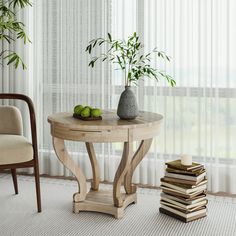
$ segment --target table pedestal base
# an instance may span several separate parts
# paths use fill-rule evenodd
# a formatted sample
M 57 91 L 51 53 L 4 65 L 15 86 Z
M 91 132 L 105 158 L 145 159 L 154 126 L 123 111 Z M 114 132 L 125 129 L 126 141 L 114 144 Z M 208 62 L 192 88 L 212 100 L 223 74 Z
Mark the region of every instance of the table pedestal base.
M 122 207 L 118 207 L 114 206 L 113 196 L 113 192 L 111 191 L 105 191 L 101 190 L 97 191 L 90 190 L 90 192 L 86 195 L 86 199 L 84 201 L 78 202 L 73 201 L 73 211 L 78 214 L 81 211 L 90 211 L 99 212 L 112 215 L 116 218 L 119 219 L 123 217 L 125 208 L 129 205 L 133 203 L 137 203 L 137 193 L 129 194 L 122 193 L 123 205 Z

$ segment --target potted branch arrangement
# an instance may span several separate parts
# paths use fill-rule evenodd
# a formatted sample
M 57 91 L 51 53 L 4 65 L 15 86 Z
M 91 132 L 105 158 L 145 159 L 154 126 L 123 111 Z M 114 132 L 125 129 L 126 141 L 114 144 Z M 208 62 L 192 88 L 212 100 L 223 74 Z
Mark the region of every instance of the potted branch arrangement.
M 124 70 L 124 81 L 125 89 L 121 94 L 117 110 L 117 114 L 120 118 L 125 120 L 134 119 L 138 116 L 138 107 L 135 95 L 131 89 L 131 85 L 138 85 L 138 81 L 143 78 L 150 78 L 159 81 L 159 79 L 166 79 L 169 84 L 173 87 L 176 83 L 174 79 L 169 75 L 164 72 L 152 67 L 151 64 L 151 57 L 153 54 L 157 54 L 157 56 L 164 60 L 170 61 L 170 57 L 169 57 L 162 51 L 158 51 L 156 47 L 150 52 L 146 54 L 142 53 L 143 43 L 142 45 L 138 36 L 135 31 L 132 36 L 128 37 L 128 40 L 121 40 L 113 39 L 110 33 L 107 34 L 107 38 L 99 38 L 91 40 L 86 48 L 86 50 L 90 55 L 96 46 L 108 45 L 108 50 L 104 53 L 98 56 L 94 56 L 90 62 L 89 61 L 89 66 L 93 68 L 98 60 L 104 61 L 108 61 L 114 64 L 118 65 L 119 69 Z
M 30 41 L 25 31 L 25 27 L 24 23 L 18 20 L 17 17 L 16 13 L 19 9 L 20 8 L 22 9 L 28 6 L 32 6 L 30 2 L 30 0 L 7 0 L 9 1 L 0 0 L 0 43 L 5 41 L 8 45 L 9 44 L 13 43 L 19 40 L 23 40 L 24 45 L 25 44 Z M 7 61 L 7 65 L 13 64 L 16 69 L 20 63 L 23 69 L 26 69 L 26 66 L 21 58 L 15 51 L 8 49 L 2 49 L 2 51 L 0 51 L 0 60 L 5 60 Z

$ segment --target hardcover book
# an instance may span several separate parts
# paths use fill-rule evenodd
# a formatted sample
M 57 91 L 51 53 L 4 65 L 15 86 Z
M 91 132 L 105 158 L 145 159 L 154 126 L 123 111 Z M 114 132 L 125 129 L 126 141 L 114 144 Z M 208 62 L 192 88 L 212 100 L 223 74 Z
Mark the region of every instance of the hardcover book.
M 206 185 L 204 185 L 191 189 L 184 188 L 177 186 L 175 186 L 175 185 L 164 182 L 161 182 L 161 187 L 165 187 L 169 188 L 173 190 L 175 190 L 181 193 L 187 194 L 191 194 L 199 192 L 201 192 L 206 189 Z
M 171 195 L 176 196 L 182 197 L 188 199 L 192 199 L 192 198 L 204 193 L 205 193 L 205 190 L 199 191 L 189 194 L 185 194 L 177 190 L 172 189 L 164 186 L 161 186 L 161 188 L 163 191 L 163 192 Z
M 203 184 L 206 184 L 207 183 L 207 179 L 205 178 L 200 182 L 197 184 L 196 185 L 197 181 L 193 181 L 182 179 L 173 178 L 169 177 L 163 177 L 165 178 L 161 178 L 161 181 L 169 182 L 170 183 L 174 183 L 175 185 L 184 187 L 189 188 L 193 188 L 197 186 L 199 186 Z
M 181 164 L 181 160 L 174 160 L 176 161 L 167 162 L 166 165 L 170 168 L 172 168 L 182 170 L 189 171 L 198 170 L 204 167 L 202 166 L 204 165 L 194 162 L 193 162 L 191 166 L 186 166 Z
M 198 215 L 189 217 L 187 218 L 177 214 L 173 212 L 167 210 L 161 207 L 160 209 L 159 207 L 159 210 L 160 212 L 170 216 L 174 218 L 178 219 L 186 223 L 202 218 L 206 216 L 206 211 L 204 212 L 199 213 Z
M 207 185 L 206 187 L 207 180 L 204 180 L 199 183 L 200 184 L 194 185 L 189 185 L 178 183 L 175 184 L 172 180 L 172 182 L 168 181 L 167 182 L 165 178 L 162 178 L 161 181 L 161 185 L 174 189 L 178 190 L 185 193 L 191 193 L 197 191 L 201 189 L 206 189 Z
M 161 198 L 163 198 L 173 200 L 177 202 L 182 203 L 186 205 L 189 205 L 197 203 L 207 199 L 205 194 L 201 194 L 195 197 L 193 197 L 189 199 L 184 198 L 177 196 L 170 195 L 165 193 L 161 193 Z
M 207 205 L 207 200 L 204 200 L 200 202 L 190 205 L 181 204 L 181 203 L 168 199 L 164 198 L 161 198 L 161 204 L 169 206 L 173 208 L 174 208 L 178 209 L 187 213 L 188 212 L 192 212 L 197 210 L 202 207 Z
M 203 167 L 201 169 L 190 171 L 182 170 L 171 168 L 166 168 L 166 171 L 171 173 L 175 173 L 184 175 L 197 176 L 206 171 L 205 170 Z
M 195 181 L 195 184 L 197 184 L 202 181 L 205 177 L 206 176 L 206 172 L 204 172 L 201 174 L 197 176 L 190 176 L 179 174 L 172 173 L 166 172 L 165 175 L 165 177 L 175 178 L 180 179 L 192 181 Z
M 166 163 L 167 167 L 166 169 L 165 176 L 161 180 L 161 184 L 160 188 L 162 189 L 160 204 L 161 206 L 159 209 L 160 212 L 181 220 L 185 222 L 189 222 L 206 216 L 206 208 L 208 201 L 206 197 L 207 183 L 206 171 L 203 165 L 195 162 L 190 166 L 186 166 L 182 165 L 180 160 L 177 160 Z
M 197 216 L 202 213 L 206 213 L 206 207 L 202 207 L 197 210 L 193 212 L 186 212 L 176 209 L 173 208 L 165 205 L 161 204 L 161 208 L 162 208 L 174 213 L 186 218 L 193 217 L 193 216 Z

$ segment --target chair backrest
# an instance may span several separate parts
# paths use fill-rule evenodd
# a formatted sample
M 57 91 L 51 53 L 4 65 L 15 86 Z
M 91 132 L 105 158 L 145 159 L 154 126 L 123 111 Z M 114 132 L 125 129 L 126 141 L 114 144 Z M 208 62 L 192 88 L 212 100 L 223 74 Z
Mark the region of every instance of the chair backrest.
M 19 109 L 13 106 L 0 106 L 0 134 L 4 134 L 21 135 L 23 134 L 23 126 L 21 113 Z

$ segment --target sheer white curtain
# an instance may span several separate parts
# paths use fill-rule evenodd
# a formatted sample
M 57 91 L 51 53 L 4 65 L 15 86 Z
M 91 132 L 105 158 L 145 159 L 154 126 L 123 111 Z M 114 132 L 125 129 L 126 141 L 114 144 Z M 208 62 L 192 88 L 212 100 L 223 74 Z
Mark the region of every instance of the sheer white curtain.
M 164 63 L 154 58 L 154 65 L 172 75 L 176 80 L 177 84 L 176 88 L 171 88 L 163 81 L 158 84 L 150 80 L 141 81 L 140 86 L 133 89 L 136 93 L 140 109 L 164 114 L 165 119 L 160 136 L 154 140 L 151 150 L 136 171 L 133 180 L 136 183 L 158 186 L 164 173 L 164 163 L 168 160 L 175 159 L 179 154 L 186 153 L 193 155 L 195 161 L 204 162 L 207 167 L 209 182 L 209 190 L 216 192 L 221 191 L 236 193 L 236 186 L 234 182 L 236 175 L 236 146 L 234 142 L 236 138 L 236 62 L 235 53 L 236 29 L 234 25 L 236 21 L 236 2 L 231 0 L 83 0 L 36 0 L 33 5 L 34 17 L 32 50 L 24 52 L 30 58 L 34 54 L 34 63 L 28 62 L 30 64 L 28 73 L 33 73 L 33 90 L 31 81 L 29 77 L 19 80 L 13 77 L 1 84 L 1 91 L 20 91 L 31 94 L 34 98 L 37 111 L 41 173 L 66 176 L 71 175 L 56 159 L 52 146 L 47 116 L 55 112 L 66 111 L 71 111 L 74 105 L 80 103 L 100 107 L 104 109 L 116 109 L 119 97 L 123 89 L 121 72 L 113 70 L 107 63 L 97 65 L 92 71 L 87 66 L 89 59 L 84 50 L 89 40 L 97 37 L 104 36 L 110 31 L 116 38 L 126 38 L 136 30 L 143 41 L 146 52 L 156 46 L 172 57 L 171 63 Z M 101 180 L 112 181 L 122 150 L 122 144 L 97 144 L 95 148 L 98 155 L 101 171 Z M 91 171 L 85 148 L 83 144 L 68 142 L 68 147 L 76 161 L 80 164 L 85 171 L 87 178 L 91 178 Z
M 110 72 L 110 68 L 108 64 L 104 63 L 97 66 L 92 71 L 88 66 L 89 59 L 85 49 L 91 39 L 105 35 L 110 31 L 111 23 L 110 15 L 111 9 L 111 2 L 106 0 L 91 0 L 87 1 L 81 0 L 41 0 L 35 2 L 34 6 L 35 16 L 34 34 L 36 39 L 34 44 L 35 68 L 34 72 L 35 90 L 35 101 L 38 113 L 39 141 L 41 173 L 46 173 L 52 175 L 63 175 L 68 176 L 72 174 L 63 167 L 55 156 L 52 144 L 49 125 L 46 120 L 49 114 L 64 111 L 72 112 L 73 108 L 76 104 L 90 105 L 95 107 L 106 108 L 111 108 L 113 89 L 111 85 Z M 67 146 L 75 160 L 85 171 L 87 178 L 91 178 L 91 170 L 84 143 L 67 142 Z M 112 169 L 107 167 L 107 161 L 112 153 L 111 145 L 96 144 L 95 148 L 98 155 L 101 171 L 101 180 L 108 179 Z
M 236 138 L 236 61 L 235 50 L 236 30 L 235 25 L 236 17 L 235 13 L 236 7 L 236 2 L 231 0 L 197 0 L 153 0 L 121 1 L 113 0 L 114 11 L 112 16 L 115 22 L 120 22 L 112 25 L 113 33 L 120 37 L 126 37 L 135 29 L 141 36 L 147 52 L 156 46 L 172 57 L 172 63 L 164 63 L 155 58 L 154 65 L 172 75 L 176 80 L 177 84 L 176 88 L 169 88 L 165 82 L 158 84 L 152 81 L 145 80 L 143 84 L 137 89 L 137 95 L 139 99 L 139 104 L 141 109 L 160 113 L 164 115 L 165 120 L 161 135 L 155 142 L 147 160 L 147 184 L 159 185 L 158 178 L 162 171 L 163 161 L 176 158 L 177 154 L 186 153 L 193 155 L 195 161 L 206 163 L 209 181 L 209 189 L 215 192 L 219 191 L 236 192 L 236 186 L 234 182 L 236 175 L 236 147 L 233 142 Z

